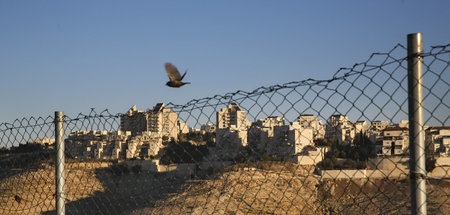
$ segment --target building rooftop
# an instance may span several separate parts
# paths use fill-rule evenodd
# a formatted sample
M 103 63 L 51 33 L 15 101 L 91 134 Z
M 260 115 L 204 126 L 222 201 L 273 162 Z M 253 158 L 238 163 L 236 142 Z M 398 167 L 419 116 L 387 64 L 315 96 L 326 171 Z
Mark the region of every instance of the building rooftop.
M 241 111 L 241 110 L 240 106 L 233 102 L 230 102 L 228 107 L 232 109 L 237 111 Z
M 450 129 L 450 126 L 433 126 L 431 127 L 430 127 L 426 130 L 435 129 Z
M 266 118 L 280 118 L 277 116 L 269 116 Z
M 157 103 L 153 109 L 152 112 L 157 113 L 155 112 L 160 112 L 164 107 L 165 106 L 164 103 Z
M 408 128 L 404 127 L 388 127 L 390 128 L 386 128 L 382 131 L 386 131 L 399 130 L 408 130 Z

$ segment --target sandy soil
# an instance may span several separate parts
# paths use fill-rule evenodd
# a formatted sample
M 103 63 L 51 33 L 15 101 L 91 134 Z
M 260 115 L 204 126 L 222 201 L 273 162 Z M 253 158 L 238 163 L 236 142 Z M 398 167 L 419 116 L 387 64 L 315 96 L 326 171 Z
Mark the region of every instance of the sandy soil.
M 95 162 L 79 164 L 67 164 L 66 185 L 66 214 L 73 214 L 409 214 L 409 180 L 333 180 L 325 181 L 314 175 L 312 168 L 303 168 L 287 163 L 271 163 L 270 165 L 236 166 L 226 168 L 219 172 L 214 173 L 198 172 L 203 177 L 181 177 L 168 173 L 157 173 L 134 171 L 131 167 L 127 169 L 113 168 Z M 0 180 L 0 214 L 55 214 L 54 177 L 54 168 L 45 164 L 42 168 L 31 171 L 21 172 Z M 430 214 L 450 214 L 450 183 L 442 180 L 428 180 L 427 188 L 428 198 L 428 210 Z M 17 201 L 16 195 L 22 199 Z

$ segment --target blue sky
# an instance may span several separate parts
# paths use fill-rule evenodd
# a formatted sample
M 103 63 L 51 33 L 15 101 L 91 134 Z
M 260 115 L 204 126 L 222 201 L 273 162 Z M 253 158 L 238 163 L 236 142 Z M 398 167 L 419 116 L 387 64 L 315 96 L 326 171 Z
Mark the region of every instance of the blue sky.
M 192 99 L 241 90 L 251 91 L 257 87 L 307 79 L 329 79 L 341 67 L 349 67 L 356 63 L 365 61 L 373 52 L 386 52 L 398 43 L 406 44 L 407 33 L 422 32 L 425 46 L 450 44 L 449 12 L 450 1 L 264 1 L 260 0 L 248 1 L 38 1 L 3 1 L 0 5 L 0 122 L 9 122 L 22 117 L 53 115 L 56 110 L 64 111 L 68 115 L 74 115 L 80 112 L 88 113 L 92 106 L 98 110 L 109 109 L 112 113 L 123 112 L 135 104 L 141 109 L 151 108 L 158 102 L 182 104 Z M 165 87 L 167 79 L 164 69 L 164 62 L 172 62 L 181 70 L 189 69 L 185 80 L 193 83 L 179 89 Z

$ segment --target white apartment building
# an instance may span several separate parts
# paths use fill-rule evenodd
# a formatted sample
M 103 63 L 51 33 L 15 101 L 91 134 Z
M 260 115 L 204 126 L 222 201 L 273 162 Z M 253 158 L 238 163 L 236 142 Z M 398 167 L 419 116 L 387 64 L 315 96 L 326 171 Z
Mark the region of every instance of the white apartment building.
M 177 117 L 177 113 L 165 107 L 164 103 L 158 103 L 150 110 L 146 111 L 142 111 L 136 110 L 136 106 L 134 106 L 125 114 L 121 115 L 121 131 L 131 131 L 132 135 L 135 135 L 141 132 L 154 132 L 158 134 L 162 137 L 165 136 L 171 139 L 177 139 L 179 131 L 179 127 Z
M 125 158 L 125 152 L 122 150 L 125 149 L 127 144 L 127 140 L 131 137 L 131 132 L 113 131 L 114 132 L 102 131 L 95 131 L 72 131 L 69 135 L 65 142 L 65 150 L 70 156 L 75 157 L 84 158 L 107 159 L 117 159 L 121 157 Z
M 274 136 L 274 128 L 277 126 L 284 126 L 285 124 L 285 120 L 281 117 L 271 116 L 269 117 L 264 119 L 260 119 L 253 123 L 252 122 L 252 126 L 248 129 L 247 137 L 248 141 L 248 143 L 252 145 L 253 148 L 258 150 L 258 151 L 262 152 L 267 148 L 267 144 L 273 140 Z
M 375 144 L 375 148 L 376 154 L 382 154 L 383 142 L 383 130 L 389 127 L 390 125 L 390 123 L 386 121 L 382 121 L 376 120 L 378 121 L 372 121 L 365 133 L 366 135 L 373 144 Z
M 149 113 L 149 119 L 148 123 L 149 131 L 158 133 L 162 136 L 166 136 L 171 139 L 177 139 L 178 135 L 179 132 L 178 127 L 177 113 L 172 111 L 172 109 L 165 108 L 165 107 L 164 103 L 159 103 L 154 106 L 154 107 Z
M 289 155 L 295 155 L 301 153 L 304 147 L 309 145 L 310 146 L 314 146 L 313 137 L 313 130 L 310 128 L 303 128 L 295 127 L 291 125 L 285 125 L 281 126 L 274 126 L 274 136 L 269 145 L 268 150 L 267 150 L 269 154 L 280 153 L 286 153 Z
M 247 120 L 247 113 L 243 110 L 235 103 L 230 103 L 227 107 L 222 109 L 216 113 L 216 121 L 217 125 L 216 132 L 216 147 L 224 153 L 229 155 L 225 157 L 232 157 L 243 147 L 248 145 L 247 130 L 251 123 Z
M 217 129 L 232 128 L 236 130 L 247 130 L 251 123 L 248 121 L 247 117 L 247 113 L 239 106 L 235 103 L 230 103 L 226 108 L 222 108 L 219 112 L 216 113 L 216 117 Z
M 381 146 L 382 138 L 382 131 L 391 125 L 390 124 L 390 123 L 386 121 L 382 121 L 376 120 L 378 121 L 372 121 L 367 130 L 366 131 L 366 135 L 372 142 L 373 143 L 377 143 L 379 142 Z
M 322 121 L 317 118 L 316 116 L 309 114 L 305 114 L 298 117 L 297 120 L 292 123 L 292 126 L 296 127 L 300 127 L 305 129 L 309 128 L 313 130 L 313 138 L 315 139 L 324 138 L 325 134 L 325 130 Z
M 349 144 L 352 142 L 356 135 L 356 129 L 353 123 L 349 121 L 347 116 L 342 115 L 338 114 L 339 115 L 334 115 L 330 116 L 329 120 L 326 126 L 325 135 L 325 139 L 331 141 L 335 140 L 339 142 L 340 143 Z
M 435 155 L 442 156 L 450 156 L 450 126 L 437 126 L 433 127 L 429 127 L 426 131 L 426 142 Z
M 353 141 L 357 134 L 364 133 L 369 129 L 370 125 L 367 124 L 366 121 L 359 121 L 353 122 L 349 121 L 348 116 L 338 114 L 330 116 L 329 120 L 326 126 L 325 135 L 325 139 L 332 141 L 334 140 L 344 144 L 349 144 Z
M 128 159 L 140 157 L 145 158 L 149 158 L 158 154 L 159 150 L 163 148 L 162 139 L 156 133 L 150 132 L 141 132 L 136 135 L 131 135 L 130 131 L 125 132 L 119 131 L 107 132 L 109 131 L 72 131 L 65 141 L 66 152 L 73 157 L 101 159 Z
M 355 121 L 357 122 L 353 122 L 353 125 L 355 129 L 355 133 L 358 134 L 362 133 L 365 134 L 368 129 L 370 125 L 367 124 L 366 121 Z
M 265 119 L 260 119 L 254 123 L 252 125 L 248 131 L 248 140 L 252 147 L 260 152 L 265 152 L 269 154 L 282 154 L 289 156 L 297 154 L 301 152 L 306 145 L 314 146 L 314 123 L 304 124 L 303 127 L 299 121 L 294 122 L 289 125 L 285 125 L 285 119 L 281 117 L 271 116 Z M 307 115 L 309 121 L 314 122 L 313 118 Z M 316 125 L 321 125 L 317 123 Z
M 247 146 L 247 131 L 238 130 L 224 129 L 220 129 L 216 130 L 216 146 L 220 148 L 225 149 L 233 150 L 238 148 L 241 147 Z
M 178 120 L 177 125 L 178 125 L 178 129 L 180 133 L 185 134 L 190 132 L 190 129 L 186 122 L 185 122 L 182 120 Z
M 216 142 L 215 153 L 219 157 L 224 160 L 233 159 L 241 153 L 243 148 L 248 145 L 247 138 L 247 130 L 241 130 L 226 128 L 216 129 Z
M 408 154 L 409 152 L 409 132 L 408 128 L 404 127 L 391 127 L 384 129 L 382 133 L 383 134 L 382 151 L 382 155 L 401 155 Z
M 212 133 L 216 132 L 216 127 L 218 127 L 214 124 L 203 124 L 202 126 L 201 124 L 200 132 L 203 134 L 208 133 Z
M 164 146 L 162 140 L 162 139 L 157 133 L 153 132 L 142 132 L 137 135 L 131 137 L 127 142 L 126 155 L 126 159 L 136 158 L 138 157 L 145 158 L 149 158 L 153 156 L 156 156 L 159 152 Z
M 258 120 L 254 123 L 253 124 L 259 127 L 264 128 L 272 128 L 276 126 L 283 126 L 285 123 L 285 119 L 281 117 L 275 116 L 270 116 L 264 119 L 260 119 Z
M 145 111 L 137 110 L 136 105 L 133 106 L 133 107 L 128 110 L 126 114 L 122 114 L 120 117 L 120 130 L 124 132 L 129 131 L 130 131 L 133 136 L 139 132 L 145 131 L 149 131 L 148 124 L 149 118 L 149 114 Z

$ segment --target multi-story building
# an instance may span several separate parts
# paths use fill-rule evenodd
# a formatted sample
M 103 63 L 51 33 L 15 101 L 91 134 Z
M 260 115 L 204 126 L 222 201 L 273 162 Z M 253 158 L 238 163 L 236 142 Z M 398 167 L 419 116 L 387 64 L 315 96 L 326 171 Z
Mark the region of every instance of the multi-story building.
M 295 155 L 301 153 L 304 147 L 309 146 L 314 146 L 313 130 L 310 128 L 295 127 L 291 125 L 275 126 L 274 129 L 274 136 L 272 140 L 268 151 L 270 154 L 275 153 L 286 153 L 289 155 Z
M 248 142 L 253 148 L 255 150 L 262 152 L 266 150 L 267 146 L 272 140 L 274 137 L 274 128 L 277 126 L 284 126 L 285 122 L 284 118 L 273 116 L 271 116 L 265 119 L 260 119 L 253 123 L 252 124 L 250 128 L 248 129 L 247 136 Z
M 252 124 L 251 128 L 249 130 L 249 138 L 253 138 L 251 137 L 258 134 L 256 133 L 265 133 L 267 138 L 270 138 L 274 136 L 274 127 L 279 126 L 284 126 L 285 122 L 284 118 L 275 116 L 268 116 L 270 117 L 264 119 L 260 119 L 253 123 Z
M 217 129 L 216 132 L 216 146 L 224 150 L 232 150 L 232 151 L 240 149 L 240 147 L 244 147 L 247 146 L 248 141 L 247 140 L 247 131 L 240 130 L 222 129 Z
M 388 127 L 389 127 L 390 123 L 386 121 L 382 121 L 376 120 L 378 121 L 372 121 L 371 123 L 366 131 L 366 136 L 374 143 L 380 142 L 381 144 L 382 138 L 382 131 Z
M 248 121 L 247 117 L 247 113 L 239 106 L 235 103 L 231 103 L 225 108 L 223 108 L 218 112 L 216 114 L 217 129 L 230 128 L 232 128 L 236 130 L 245 130 L 249 127 L 251 123 Z
M 132 135 L 136 135 L 141 132 L 153 132 L 158 134 L 162 137 L 164 137 L 176 139 L 179 132 L 179 127 L 177 117 L 177 113 L 165 107 L 164 103 L 158 103 L 150 110 L 146 111 L 142 111 L 136 110 L 136 106 L 134 106 L 125 114 L 121 115 L 121 131 L 131 131 Z
M 369 129 L 370 125 L 367 125 L 366 121 L 359 121 L 353 122 L 349 121 L 348 117 L 344 115 L 337 114 L 330 117 L 328 122 L 326 126 L 325 135 L 325 139 L 332 141 L 337 141 L 344 144 L 350 144 L 355 138 L 357 134 L 365 134 L 368 129 Z
M 370 125 L 367 124 L 366 121 L 357 121 L 352 123 L 355 129 L 355 133 L 357 134 L 361 134 L 359 133 L 365 134 Z
M 137 135 L 133 136 L 127 141 L 126 158 L 129 159 L 138 157 L 145 158 L 149 158 L 153 156 L 156 156 L 159 152 L 164 146 L 162 142 L 162 138 L 154 132 L 142 132 Z
M 154 132 L 166 137 L 176 139 L 178 135 L 179 132 L 178 127 L 177 113 L 172 111 L 172 109 L 165 108 L 165 107 L 164 103 L 159 103 L 150 111 L 149 112 L 149 121 L 148 123 L 149 131 Z
M 219 112 L 216 113 L 216 120 L 217 126 L 216 131 L 216 146 L 223 154 L 223 158 L 232 158 L 238 154 L 242 147 L 248 146 L 247 130 L 251 123 L 247 120 L 247 113 L 243 110 L 235 103 L 230 103 L 226 108 L 222 108 Z
M 366 135 L 373 144 L 375 144 L 375 150 L 376 154 L 382 154 L 383 142 L 383 133 L 382 135 L 383 130 L 390 126 L 390 123 L 386 121 L 382 121 L 376 120 L 378 121 L 372 121 L 365 133 Z
M 130 131 L 132 135 L 134 135 L 140 132 L 145 131 L 149 131 L 148 123 L 149 121 L 149 116 L 148 112 L 139 110 L 138 111 L 135 104 L 133 107 L 128 110 L 126 114 L 122 114 L 120 117 L 120 130 L 124 132 L 129 131 Z
M 383 137 L 382 148 L 382 155 L 401 155 L 408 154 L 409 152 L 409 132 L 408 128 L 404 127 L 391 127 L 384 129 L 382 133 Z
M 127 141 L 131 136 L 131 132 L 113 131 L 115 132 L 101 131 L 97 131 L 72 131 L 69 135 L 65 142 L 65 149 L 68 154 L 73 157 L 87 158 L 104 159 L 112 159 L 125 158 L 125 153 L 124 149 L 126 149 Z
M 285 119 L 281 117 L 275 116 L 270 116 L 264 119 L 260 119 L 253 123 L 251 124 L 258 127 L 265 128 L 272 128 L 276 126 L 281 126 L 285 124 Z
M 433 127 L 429 127 L 426 131 L 426 141 L 427 145 L 432 152 L 436 155 L 441 156 L 450 156 L 450 126 L 437 126 Z
M 130 131 L 125 132 L 119 131 L 107 132 L 109 131 L 72 131 L 65 141 L 66 152 L 72 157 L 102 159 L 128 159 L 140 157 L 143 158 L 149 158 L 158 154 L 159 150 L 163 148 L 162 139 L 153 132 L 141 132 L 136 135 L 131 135 Z
M 316 116 L 309 114 L 305 114 L 298 117 L 297 120 L 292 123 L 292 126 L 296 127 L 300 127 L 305 129 L 309 128 L 312 129 L 313 133 L 313 138 L 316 139 L 324 138 L 325 132 L 325 130 L 322 121 L 317 118 Z
M 265 152 L 269 154 L 291 156 L 300 153 L 305 146 L 309 145 L 313 145 L 313 130 L 310 125 L 302 127 L 297 120 L 289 125 L 285 125 L 285 118 L 272 116 L 265 119 L 261 119 L 256 122 L 254 122 L 248 131 L 248 140 L 253 149 L 255 149 L 260 152 Z
M 201 133 L 205 134 L 206 133 L 212 133 L 216 132 L 216 127 L 218 127 L 214 124 L 203 124 L 200 129 Z
M 185 122 L 182 120 L 178 120 L 178 129 L 180 133 L 185 134 L 190 132 L 190 129 L 186 122 Z
M 355 137 L 356 135 L 356 130 L 354 124 L 348 120 L 348 117 L 343 115 L 337 114 L 339 115 L 333 115 L 330 117 L 328 122 L 326 126 L 325 135 L 325 139 L 329 140 L 330 141 L 338 141 L 339 143 L 350 144 Z

